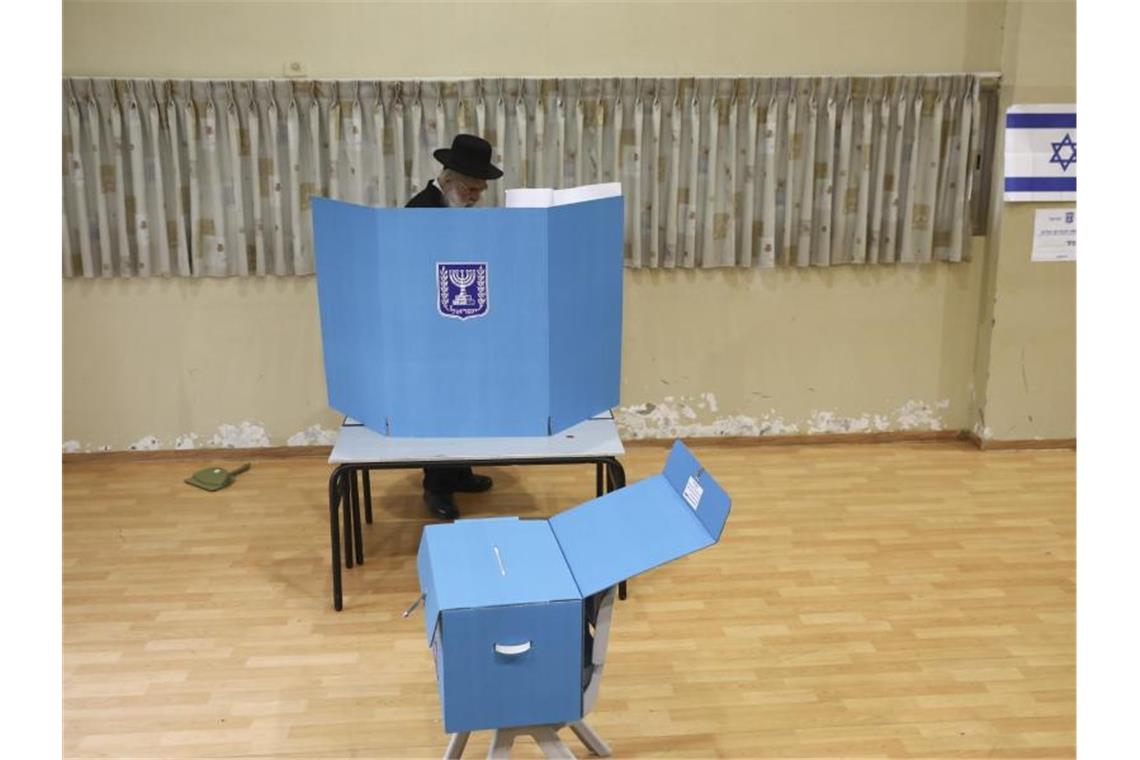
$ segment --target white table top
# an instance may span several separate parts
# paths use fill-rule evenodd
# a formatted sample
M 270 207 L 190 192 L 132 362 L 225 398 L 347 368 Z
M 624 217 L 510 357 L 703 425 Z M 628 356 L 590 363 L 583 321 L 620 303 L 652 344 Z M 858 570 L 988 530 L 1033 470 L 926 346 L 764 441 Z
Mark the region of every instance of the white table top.
M 552 436 L 526 437 L 413 438 L 385 436 L 347 418 L 341 428 L 329 460 L 330 464 L 417 462 L 457 462 L 469 460 L 589 458 L 621 455 L 625 453 L 611 412 L 606 412 Z

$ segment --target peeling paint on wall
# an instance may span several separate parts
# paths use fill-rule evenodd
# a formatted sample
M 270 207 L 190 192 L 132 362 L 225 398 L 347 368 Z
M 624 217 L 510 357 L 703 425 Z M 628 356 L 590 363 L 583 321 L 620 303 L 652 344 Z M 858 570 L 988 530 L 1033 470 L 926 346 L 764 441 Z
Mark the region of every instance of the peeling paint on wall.
M 854 418 L 837 416 L 831 411 L 814 410 L 809 418 L 807 425 L 808 434 L 861 433 L 890 431 L 891 427 L 889 419 L 884 415 L 875 415 L 865 414 L 860 417 Z
M 324 428 L 318 424 L 314 424 L 308 428 L 289 437 L 287 441 L 287 446 L 330 445 L 335 445 L 338 431 Z
M 759 418 L 738 414 L 706 419 L 720 408 L 713 393 L 702 393 L 695 397 L 664 397 L 661 403 L 649 402 L 615 409 L 615 417 L 623 438 L 632 439 L 733 436 L 750 437 L 807 434 L 832 434 L 924 430 L 940 431 L 946 428 L 941 414 L 950 407 L 949 399 L 936 402 L 908 401 L 889 414 L 868 413 L 855 417 L 845 417 L 832 410 L 813 410 L 806 421 L 790 421 L 777 414 L 775 408 Z
M 684 397 L 679 400 L 672 396 L 665 396 L 661 404 L 647 403 L 615 409 L 615 418 L 624 439 L 645 439 L 673 437 L 761 436 L 794 434 L 800 431 L 799 425 L 788 423 L 773 410 L 762 418 L 755 418 L 743 415 L 730 415 L 714 419 L 709 422 L 699 422 L 702 415 L 697 410 L 715 412 L 720 408 L 713 393 L 703 393 L 694 398 Z
M 247 448 L 266 447 L 271 445 L 269 437 L 261 426 L 248 422 L 243 422 L 239 425 L 222 424 L 213 436 L 204 442 L 197 433 L 182 434 L 166 441 L 154 435 L 147 435 L 128 445 L 125 450 L 138 451 L 169 450 L 191 450 L 199 448 Z M 111 445 L 97 445 L 72 439 L 64 442 L 63 453 L 94 453 L 121 450 Z
M 243 422 L 238 426 L 224 424 L 219 427 L 218 431 L 210 440 L 210 446 L 216 448 L 246 448 L 267 447 L 271 445 L 269 438 L 262 426 L 247 422 Z
M 136 451 L 149 450 L 157 450 L 162 448 L 161 441 L 156 437 L 152 435 L 148 435 L 129 445 L 127 449 Z
M 176 438 L 174 445 L 174 449 L 184 450 L 199 448 L 197 443 L 199 436 L 195 433 L 190 433 L 185 435 L 181 435 Z
M 760 420 L 760 427 L 758 435 L 790 435 L 799 434 L 800 430 L 799 426 L 793 423 L 785 422 L 782 417 L 776 415 L 774 408 Z
M 932 407 L 931 405 L 921 401 L 908 401 L 895 412 L 897 426 L 903 430 L 943 430 L 943 424 L 941 419 L 933 409 L 946 410 L 949 406 L 949 400 L 942 400 Z
M 649 402 L 614 409 L 615 417 L 621 436 L 627 440 L 691 437 L 751 437 L 830 434 L 848 434 L 924 430 L 939 431 L 947 428 L 942 415 L 951 407 L 949 399 L 930 403 L 911 399 L 890 413 L 867 413 L 857 416 L 844 416 L 834 410 L 814 409 L 805 420 L 786 419 L 773 408 L 758 417 L 739 414 L 717 415 L 720 405 L 714 393 L 705 392 L 691 396 L 665 396 L 659 403 Z M 245 420 L 237 425 L 223 424 L 208 438 L 192 432 L 178 435 L 166 442 L 152 434 L 144 436 L 126 448 L 136 451 L 169 449 L 188 450 L 203 448 L 260 448 L 274 445 L 264 427 Z M 326 446 L 335 444 L 338 431 L 314 424 L 288 437 L 286 446 Z M 97 452 L 112 451 L 115 447 L 69 439 L 63 443 L 63 453 Z M 979 421 L 973 431 L 984 440 L 992 438 L 993 432 Z

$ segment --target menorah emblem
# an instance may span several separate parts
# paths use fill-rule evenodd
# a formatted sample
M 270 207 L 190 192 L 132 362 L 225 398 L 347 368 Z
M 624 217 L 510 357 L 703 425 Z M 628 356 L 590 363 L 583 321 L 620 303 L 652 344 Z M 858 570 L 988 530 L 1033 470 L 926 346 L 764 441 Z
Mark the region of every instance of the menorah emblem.
M 438 311 L 443 316 L 464 319 L 486 315 L 489 306 L 488 289 L 488 265 L 484 263 L 448 263 L 437 263 Z
M 452 301 L 452 306 L 468 306 L 471 300 L 466 289 L 475 282 L 476 277 L 476 273 L 474 269 L 452 271 L 447 274 L 451 283 L 459 288 L 459 293 Z

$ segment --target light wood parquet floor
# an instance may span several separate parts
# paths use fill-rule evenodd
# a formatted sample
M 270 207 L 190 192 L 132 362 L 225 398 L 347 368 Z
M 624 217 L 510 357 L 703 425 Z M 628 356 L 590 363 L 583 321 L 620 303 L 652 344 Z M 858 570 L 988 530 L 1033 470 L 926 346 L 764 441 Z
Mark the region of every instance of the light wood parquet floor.
M 786 446 L 698 443 L 692 449 L 735 500 L 722 543 L 631 580 L 629 600 L 618 603 L 601 698 L 588 720 L 620 757 L 911 758 L 990 757 L 1067 758 L 1075 756 L 1075 453 L 1071 451 L 979 451 L 967 443 Z M 345 610 L 331 608 L 326 462 L 313 458 L 259 460 L 228 490 L 209 494 L 182 484 L 184 476 L 218 460 L 77 462 L 63 466 L 63 748 L 67 758 L 183 758 L 188 757 L 383 758 L 440 756 L 446 744 L 421 612 L 406 620 L 400 614 L 417 595 L 415 555 L 425 516 L 416 473 L 374 473 L 375 523 L 364 530 L 366 563 L 345 573 Z M 487 469 L 497 482 L 490 493 L 458 498 L 466 516 L 547 516 L 593 496 L 592 466 Z M 659 471 L 667 451 L 662 445 L 635 445 L 623 459 L 631 483 Z M 465 757 L 484 757 L 490 736 L 473 734 Z M 540 757 L 535 746 L 517 743 L 515 757 Z M 568 730 L 566 741 L 580 757 L 585 751 Z

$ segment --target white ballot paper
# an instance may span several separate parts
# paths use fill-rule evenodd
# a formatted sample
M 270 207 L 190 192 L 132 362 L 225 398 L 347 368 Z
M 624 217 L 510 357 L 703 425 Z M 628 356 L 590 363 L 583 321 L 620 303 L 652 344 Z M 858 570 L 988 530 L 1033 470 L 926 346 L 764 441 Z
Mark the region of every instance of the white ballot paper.
M 1031 260 L 1036 262 L 1047 261 L 1076 261 L 1076 209 L 1036 209 Z
M 562 189 L 538 188 L 519 188 L 505 190 L 505 208 L 542 208 L 556 206 L 621 195 L 621 182 L 610 182 Z

